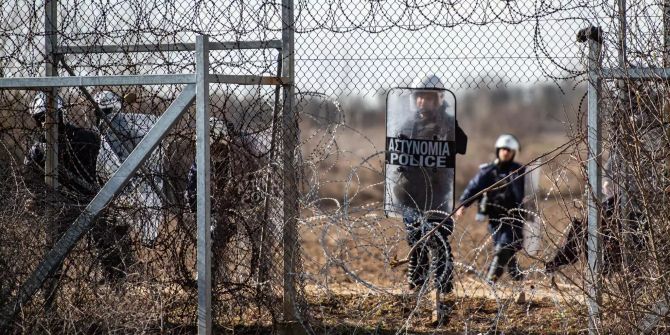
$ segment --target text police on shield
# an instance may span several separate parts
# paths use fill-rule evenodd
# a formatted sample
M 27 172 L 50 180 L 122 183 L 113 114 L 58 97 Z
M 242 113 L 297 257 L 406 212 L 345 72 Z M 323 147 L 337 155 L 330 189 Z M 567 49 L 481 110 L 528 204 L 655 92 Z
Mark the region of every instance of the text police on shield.
M 391 137 L 387 137 L 386 146 L 386 163 L 393 165 L 442 168 L 454 168 L 455 160 L 453 155 L 454 141 L 427 140 L 423 140 Z

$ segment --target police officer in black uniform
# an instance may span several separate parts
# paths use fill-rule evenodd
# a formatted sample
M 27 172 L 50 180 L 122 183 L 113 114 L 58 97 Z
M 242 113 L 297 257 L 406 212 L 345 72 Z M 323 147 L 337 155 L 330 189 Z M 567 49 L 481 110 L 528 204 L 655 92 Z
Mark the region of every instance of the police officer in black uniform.
M 408 243 L 412 249 L 409 256 L 408 277 L 409 288 L 417 294 L 424 284 L 432 267 L 436 289 L 436 323 L 445 324 L 451 309 L 445 298 L 453 289 L 452 273 L 453 269 L 452 256 L 449 238 L 453 229 L 453 221 L 445 215 L 451 210 L 451 196 L 453 192 L 453 168 L 432 168 L 409 166 L 402 166 L 397 169 L 400 176 L 393 188 L 393 192 L 403 209 L 403 220 L 406 230 Z M 400 129 L 399 138 L 442 140 L 457 141 L 457 153 L 464 154 L 467 142 L 467 137 L 453 117 L 446 112 L 447 104 L 444 100 L 444 84 L 435 74 L 420 79 L 415 83 L 412 95 L 414 107 L 414 117 L 409 119 Z M 436 232 L 419 244 L 420 239 L 437 226 Z
M 522 248 L 524 219 L 521 211 L 524 194 L 524 178 L 525 168 L 514 160 L 515 155 L 519 150 L 519 142 L 514 136 L 507 134 L 502 134 L 495 143 L 496 159 L 491 163 L 481 165 L 478 173 L 468 184 L 459 200 L 462 206 L 456 213 L 456 218 L 460 217 L 466 208 L 475 202 L 479 201 L 478 217 L 488 216 L 489 222 L 489 229 L 494 241 L 494 255 L 487 274 L 487 280 L 494 283 L 503 275 L 505 268 L 513 279 L 518 281 L 523 279 L 523 275 L 518 266 L 515 254 Z M 496 186 L 482 194 L 476 194 L 496 184 Z
M 65 111 L 61 97 L 57 97 L 56 101 L 58 134 L 58 190 L 50 190 L 44 183 L 44 174 L 47 152 L 47 144 L 44 134 L 40 134 L 29 150 L 24 160 L 25 172 L 28 187 L 36 197 L 28 200 L 27 207 L 34 212 L 47 209 L 53 211 L 54 226 L 50 238 L 49 245 L 53 245 L 76 219 L 96 194 L 99 188 L 96 178 L 96 162 L 100 147 L 100 139 L 97 133 L 65 121 Z M 91 234 L 103 267 L 105 279 L 114 282 L 125 277 L 126 258 L 128 242 L 125 232 L 119 234 L 114 227 L 108 224 L 106 216 L 103 214 L 95 224 Z M 40 128 L 45 128 L 48 95 L 40 91 L 33 100 L 29 113 Z M 55 192 L 55 201 L 45 201 L 43 206 L 37 206 L 37 202 L 42 202 L 46 197 L 46 192 Z M 39 216 L 48 215 L 50 213 L 34 213 Z M 60 276 L 60 271 L 53 278 L 57 281 Z

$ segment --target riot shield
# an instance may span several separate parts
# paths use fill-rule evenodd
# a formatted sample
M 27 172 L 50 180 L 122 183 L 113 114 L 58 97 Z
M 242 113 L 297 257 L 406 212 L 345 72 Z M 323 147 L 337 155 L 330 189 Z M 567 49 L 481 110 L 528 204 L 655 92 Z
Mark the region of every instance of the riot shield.
M 431 218 L 441 218 L 452 211 L 454 202 L 454 187 L 456 144 L 456 102 L 454 94 L 450 90 L 436 89 L 424 89 L 396 88 L 389 91 L 387 98 L 386 125 L 386 151 L 384 208 L 386 216 L 401 217 L 406 210 L 414 209 L 426 214 Z M 437 100 L 430 104 L 424 104 L 426 98 Z
M 149 245 L 153 243 L 157 237 L 160 224 L 165 219 L 163 213 L 165 194 L 163 175 L 163 160 L 164 154 L 162 149 L 159 145 L 144 164 L 148 173 L 140 173 L 133 178 L 113 203 L 119 207 L 129 209 L 119 213 L 119 217 L 122 222 L 139 230 L 142 242 Z M 130 153 L 149 131 L 157 121 L 158 117 L 153 115 L 133 113 L 120 113 L 108 116 L 109 128 L 103 127 L 102 131 L 101 146 L 97 161 L 98 176 L 104 181 L 110 178 Z M 141 211 L 136 210 L 143 207 Z
M 542 237 L 544 233 L 540 213 L 539 202 L 541 198 L 539 184 L 541 176 L 541 170 L 542 162 L 538 160 L 528 165 L 525 171 L 530 171 L 524 179 L 525 185 L 525 195 L 523 203 L 523 207 L 526 211 L 523 216 L 525 220 L 523 235 L 523 247 L 529 255 L 535 256 L 539 254 L 542 249 Z

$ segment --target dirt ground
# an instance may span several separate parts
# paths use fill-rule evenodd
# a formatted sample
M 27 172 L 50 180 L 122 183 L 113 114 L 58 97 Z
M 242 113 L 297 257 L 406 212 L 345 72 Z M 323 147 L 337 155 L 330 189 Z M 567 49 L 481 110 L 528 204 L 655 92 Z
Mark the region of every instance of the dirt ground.
M 540 207 L 544 215 L 542 247 L 533 256 L 522 250 L 518 255 L 527 278 L 521 283 L 511 281 L 505 276 L 494 288 L 481 278 L 491 257 L 492 248 L 485 223 L 472 220 L 473 210 L 457 222 L 451 242 L 455 263 L 455 291 L 449 298 L 454 305 L 452 320 L 447 326 L 436 328 L 431 322 L 434 299 L 432 292 L 427 292 L 418 305 L 415 299 L 410 298 L 405 279 L 407 265 L 391 266 L 394 262 L 405 257 L 408 249 L 401 220 L 388 218 L 373 212 L 356 216 L 326 220 L 322 217 L 308 218 L 302 227 L 303 268 L 306 274 L 306 293 L 311 304 L 313 316 L 321 321 L 327 333 L 414 333 L 425 334 L 476 333 L 494 330 L 510 334 L 580 333 L 586 326 L 584 296 L 577 281 L 580 264 L 567 268 L 560 276 L 548 277 L 542 272 L 544 260 L 551 256 L 567 223 L 561 202 L 553 200 L 542 202 Z M 525 296 L 525 302 L 518 304 L 514 301 L 522 291 Z
M 381 295 L 343 294 L 345 293 L 322 298 L 314 302 L 314 307 L 318 307 L 323 314 L 315 316 L 320 320 L 317 333 L 340 334 L 477 334 L 483 333 L 528 334 L 576 334 L 583 331 L 584 317 L 579 310 L 567 308 L 558 309 L 550 299 L 535 299 L 523 305 L 514 304 L 509 300 L 493 300 L 474 296 L 466 298 L 456 297 L 449 300 L 454 306 L 449 323 L 442 326 L 436 326 L 432 318 L 431 304 L 418 305 L 406 296 L 398 294 Z

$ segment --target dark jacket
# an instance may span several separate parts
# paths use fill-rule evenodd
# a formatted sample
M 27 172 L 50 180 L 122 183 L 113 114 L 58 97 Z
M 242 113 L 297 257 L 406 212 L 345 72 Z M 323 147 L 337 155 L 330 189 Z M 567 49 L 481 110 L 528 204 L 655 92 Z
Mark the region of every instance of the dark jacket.
M 524 196 L 524 179 L 525 167 L 515 162 L 511 162 L 504 164 L 497 164 L 495 162 L 481 165 L 477 175 L 470 181 L 459 200 L 466 208 L 476 201 L 481 201 L 485 198 L 490 207 L 503 208 L 508 210 L 514 208 L 521 208 Z M 471 198 L 476 194 L 498 182 L 504 179 L 506 180 L 500 183 L 500 186 L 476 197 Z M 486 213 L 491 217 L 496 213 Z
M 414 208 L 423 211 L 429 210 L 450 211 L 451 207 L 449 195 L 453 192 L 453 177 L 454 170 L 450 168 L 433 168 L 402 166 L 398 168 L 400 176 L 393 188 L 394 195 L 403 206 Z M 415 117 L 402 125 L 400 132 L 397 136 L 401 138 L 444 140 L 456 141 L 456 153 L 464 154 L 467 146 L 467 137 L 454 118 L 445 112 L 445 105 L 430 116 L 428 114 L 417 111 Z
M 95 132 L 69 124 L 59 126 L 58 150 L 59 154 L 59 173 L 58 180 L 62 190 L 67 194 L 92 196 L 97 192 L 96 181 L 96 161 L 100 148 L 100 138 Z M 39 180 L 32 180 L 33 185 L 43 183 L 43 175 L 46 159 L 46 139 L 42 134 L 30 148 L 24 160 L 26 167 L 38 172 L 32 175 Z

